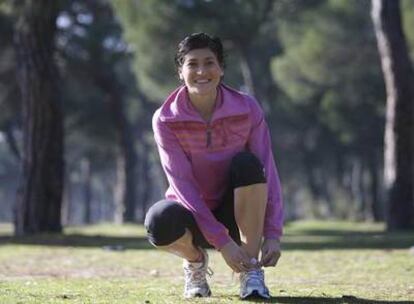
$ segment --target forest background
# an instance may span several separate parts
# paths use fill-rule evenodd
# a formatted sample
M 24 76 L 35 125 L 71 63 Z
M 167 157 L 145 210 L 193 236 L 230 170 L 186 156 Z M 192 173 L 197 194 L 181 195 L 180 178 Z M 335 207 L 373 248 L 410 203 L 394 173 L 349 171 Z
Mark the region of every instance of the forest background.
M 103 222 L 143 222 L 145 211 L 164 194 L 166 183 L 154 144 L 151 126 L 152 113 L 179 83 L 173 62 L 176 46 L 187 34 L 203 31 L 222 38 L 227 56 L 224 83 L 256 96 L 265 111 L 272 136 L 275 156 L 282 182 L 286 221 L 307 218 L 331 218 L 361 221 L 386 221 L 388 229 L 407 229 L 414 225 L 413 172 L 414 101 L 412 64 L 414 57 L 414 1 L 375 1 L 386 9 L 376 28 L 371 0 L 227 0 L 164 0 L 12 1 L 2 0 L 0 8 L 0 222 L 14 222 L 16 235 L 45 231 L 60 231 L 63 226 Z M 396 68 L 387 77 L 386 50 L 381 52 L 381 37 L 397 44 Z M 395 147 L 391 163 L 387 160 L 391 145 Z M 392 101 L 396 101 L 392 118 L 388 119 Z M 386 138 L 387 129 L 395 136 Z

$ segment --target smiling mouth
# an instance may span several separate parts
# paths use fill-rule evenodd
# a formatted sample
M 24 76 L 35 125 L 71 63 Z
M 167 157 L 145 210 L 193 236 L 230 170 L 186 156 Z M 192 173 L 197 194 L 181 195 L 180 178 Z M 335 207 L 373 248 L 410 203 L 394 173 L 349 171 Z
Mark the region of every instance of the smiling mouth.
M 198 80 L 194 81 L 194 83 L 199 84 L 206 84 L 212 81 L 208 79 L 206 80 Z

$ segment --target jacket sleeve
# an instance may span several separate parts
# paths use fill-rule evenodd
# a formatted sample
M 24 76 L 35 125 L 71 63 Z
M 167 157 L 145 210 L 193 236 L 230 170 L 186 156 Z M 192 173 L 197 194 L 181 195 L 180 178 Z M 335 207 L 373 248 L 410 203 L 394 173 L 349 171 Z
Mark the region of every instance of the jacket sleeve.
M 167 177 L 170 186 L 173 190 L 181 204 L 192 213 L 201 231 L 208 242 L 218 250 L 231 240 L 226 227 L 222 223 L 218 222 L 210 210 L 202 199 L 197 181 L 195 180 L 190 162 L 180 145 L 175 135 L 167 125 L 159 120 L 156 113 L 153 118 L 153 128 L 155 140 L 157 145 L 163 169 Z
M 283 203 L 280 182 L 271 147 L 271 139 L 269 130 L 265 120 L 263 111 L 255 100 L 251 101 L 252 128 L 248 142 L 248 149 L 257 156 L 264 166 L 268 189 L 268 200 L 266 210 L 263 234 L 265 238 L 272 239 L 279 239 L 283 232 Z

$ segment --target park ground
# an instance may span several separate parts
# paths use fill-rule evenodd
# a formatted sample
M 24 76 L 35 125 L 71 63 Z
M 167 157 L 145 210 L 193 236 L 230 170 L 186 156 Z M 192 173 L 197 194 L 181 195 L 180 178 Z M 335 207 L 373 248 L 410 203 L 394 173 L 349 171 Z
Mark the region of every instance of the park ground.
M 238 303 L 238 281 L 222 260 L 218 252 L 210 251 L 211 267 L 214 273 L 210 280 L 213 296 L 207 299 L 182 300 L 182 268 L 180 259 L 152 249 L 146 240 L 143 227 L 138 225 L 99 225 L 80 227 L 68 227 L 62 235 L 45 234 L 32 237 L 13 238 L 11 225 L 1 224 L 0 229 L 0 304 L 63 303 L 202 303 Z M 414 303 L 414 232 L 398 233 L 385 233 L 383 224 L 342 222 L 319 222 L 301 221 L 287 224 L 283 245 L 283 253 L 277 268 L 266 269 L 267 282 L 273 296 L 267 303 Z

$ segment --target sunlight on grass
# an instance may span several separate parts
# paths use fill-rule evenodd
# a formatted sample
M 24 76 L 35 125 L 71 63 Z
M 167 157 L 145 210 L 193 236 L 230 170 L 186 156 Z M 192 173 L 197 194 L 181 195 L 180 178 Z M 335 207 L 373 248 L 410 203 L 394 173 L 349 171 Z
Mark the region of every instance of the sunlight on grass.
M 296 221 L 285 225 L 287 231 L 292 233 L 295 232 L 314 231 L 323 230 L 328 231 L 333 230 L 337 230 L 341 232 L 374 232 L 383 232 L 385 229 L 385 224 L 383 223 L 362 222 L 340 221 L 331 221 L 333 220 L 319 221 L 304 220 L 300 221 Z
M 90 225 L 68 226 L 64 228 L 64 233 L 67 234 L 93 235 L 116 236 L 144 236 L 145 230 L 142 225 L 126 224 L 118 225 L 111 223 L 100 223 L 98 224 Z M 13 227 L 11 223 L 0 223 L 0 235 L 9 235 L 13 234 Z
M 65 233 L 70 234 L 94 235 L 116 236 L 120 237 L 127 236 L 131 237 L 138 236 L 145 236 L 145 230 L 143 226 L 130 224 L 117 225 L 110 223 L 101 223 L 101 224 L 86 226 L 72 226 L 74 227 L 69 226 L 64 229 Z
M 0 235 L 11 235 L 13 232 L 13 227 L 11 223 L 0 223 Z

